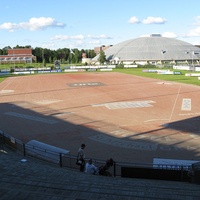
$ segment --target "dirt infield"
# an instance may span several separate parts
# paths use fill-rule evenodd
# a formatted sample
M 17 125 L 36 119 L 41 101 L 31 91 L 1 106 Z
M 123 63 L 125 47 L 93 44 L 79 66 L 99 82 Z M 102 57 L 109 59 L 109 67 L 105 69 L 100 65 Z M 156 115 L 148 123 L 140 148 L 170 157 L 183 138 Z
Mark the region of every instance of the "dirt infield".
M 200 91 L 200 87 L 195 86 L 169 82 L 112 72 L 108 72 L 92 73 L 62 74 L 50 74 L 31 76 L 24 76 L 9 78 L 0 84 L 0 129 L 6 133 L 25 142 L 25 143 L 33 139 L 72 151 L 70 152 L 75 155 L 81 143 L 86 143 L 86 155 L 89 157 L 104 159 L 111 157 L 118 161 L 135 162 L 152 162 L 153 158 L 159 157 L 161 158 L 188 159 L 200 160 L 200 108 L 199 103 Z

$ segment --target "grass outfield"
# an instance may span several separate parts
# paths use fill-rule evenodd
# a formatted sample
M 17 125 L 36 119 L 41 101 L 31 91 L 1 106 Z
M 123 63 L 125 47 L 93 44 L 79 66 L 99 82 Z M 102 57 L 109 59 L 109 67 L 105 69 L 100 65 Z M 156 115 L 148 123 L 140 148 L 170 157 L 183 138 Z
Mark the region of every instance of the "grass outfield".
M 198 80 L 198 77 L 185 76 L 186 73 L 190 73 L 189 71 L 185 71 L 177 70 L 175 71 L 180 71 L 183 73 L 180 75 L 166 75 L 154 73 L 143 72 L 144 69 L 148 69 L 146 68 L 131 68 L 129 69 L 113 69 L 114 72 L 117 72 L 139 76 L 152 78 L 167 81 L 172 81 L 179 82 L 187 84 L 192 84 L 200 86 L 200 80 Z M 8 77 L 19 76 L 21 75 L 0 75 L 0 83 Z M 89 71 L 88 73 L 90 73 Z M 23 76 L 25 76 L 24 74 Z
M 175 71 L 180 71 L 183 73 L 180 75 L 166 75 L 154 73 L 143 72 L 144 69 L 148 69 L 146 68 L 134 68 L 130 69 L 115 69 L 112 71 L 123 73 L 130 74 L 138 76 L 147 77 L 161 80 L 170 81 L 179 82 L 187 84 L 192 84 L 200 86 L 200 80 L 198 80 L 198 77 L 186 76 L 184 75 L 187 73 L 193 73 L 193 72 L 177 70 Z

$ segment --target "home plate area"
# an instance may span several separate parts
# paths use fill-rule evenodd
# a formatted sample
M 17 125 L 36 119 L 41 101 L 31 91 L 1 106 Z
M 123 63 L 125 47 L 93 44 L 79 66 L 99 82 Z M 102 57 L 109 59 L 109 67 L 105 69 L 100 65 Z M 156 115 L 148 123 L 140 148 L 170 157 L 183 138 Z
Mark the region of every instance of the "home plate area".
M 101 86 L 106 85 L 100 82 L 86 82 L 88 83 L 82 82 L 84 83 L 70 83 L 69 86 L 72 87 L 82 87 L 97 86 Z

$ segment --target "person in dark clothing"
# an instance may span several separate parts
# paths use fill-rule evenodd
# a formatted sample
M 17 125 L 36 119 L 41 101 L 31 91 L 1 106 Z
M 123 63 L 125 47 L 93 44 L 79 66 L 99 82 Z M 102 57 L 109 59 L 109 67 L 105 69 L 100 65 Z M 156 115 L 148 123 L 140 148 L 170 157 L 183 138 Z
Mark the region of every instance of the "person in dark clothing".
M 112 174 L 107 170 L 111 169 L 109 168 L 113 166 L 114 162 L 112 158 L 111 158 L 107 160 L 106 159 L 106 164 L 105 165 L 100 167 L 99 170 L 99 175 L 108 176 L 112 176 Z
M 80 171 L 83 172 L 85 167 L 85 154 L 84 150 L 86 145 L 84 144 L 82 144 L 78 151 L 77 160 L 76 164 L 79 165 L 80 165 Z

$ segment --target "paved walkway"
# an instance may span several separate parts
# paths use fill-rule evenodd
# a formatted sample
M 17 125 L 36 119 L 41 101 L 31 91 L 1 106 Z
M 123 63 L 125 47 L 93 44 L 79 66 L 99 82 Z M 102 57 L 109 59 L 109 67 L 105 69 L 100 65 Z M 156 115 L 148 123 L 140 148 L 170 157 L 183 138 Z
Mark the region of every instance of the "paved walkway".
M 182 182 L 165 181 L 137 179 L 131 179 L 116 177 L 106 177 L 90 175 L 85 174 L 78 171 L 66 168 L 61 168 L 56 165 L 30 157 L 26 157 L 5 147 L 0 147 L 0 200 L 79 200 L 130 200 L 153 199 L 158 200 L 158 199 L 175 200 L 200 200 L 200 185 Z M 22 159 L 26 159 L 26 162 L 22 162 Z

